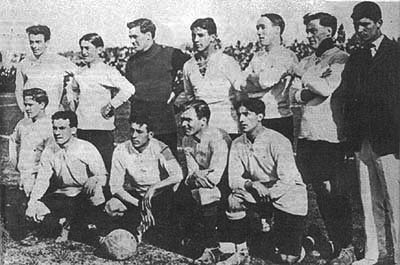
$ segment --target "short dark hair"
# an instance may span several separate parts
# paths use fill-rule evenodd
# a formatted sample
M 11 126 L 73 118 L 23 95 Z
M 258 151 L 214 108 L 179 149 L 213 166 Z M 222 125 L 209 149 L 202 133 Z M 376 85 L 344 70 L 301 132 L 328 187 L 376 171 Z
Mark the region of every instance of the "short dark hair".
M 77 116 L 75 112 L 69 110 L 67 111 L 59 111 L 53 114 L 51 118 L 52 118 L 52 122 L 53 121 L 61 119 L 65 120 L 69 120 L 69 124 L 72 129 L 73 127 L 77 128 L 78 122 Z
M 197 19 L 191 24 L 190 29 L 191 30 L 193 30 L 195 28 L 201 28 L 207 30 L 208 34 L 210 35 L 215 34 L 216 36 L 217 32 L 217 27 L 213 19 L 213 18 L 208 17 L 206 18 L 201 18 Z
M 363 18 L 368 18 L 376 22 L 381 19 L 382 19 L 382 14 L 381 9 L 377 3 L 370 1 L 364 1 L 355 5 L 353 9 L 353 14 L 352 12 L 351 18 L 354 20 L 359 20 Z
M 79 45 L 80 45 L 82 41 L 87 41 L 94 45 L 96 48 L 100 47 L 104 47 L 104 43 L 102 38 L 99 34 L 95 33 L 89 33 L 82 36 L 79 41 Z
M 32 99 L 40 104 L 40 103 L 44 103 L 45 107 L 47 107 L 49 101 L 47 93 L 43 89 L 37 88 L 31 88 L 29 89 L 23 90 L 23 98 L 28 97 L 32 97 Z
M 128 22 L 127 25 L 128 28 L 131 29 L 135 27 L 140 27 L 140 32 L 143 33 L 151 32 L 151 35 L 154 40 L 156 30 L 156 26 L 155 25 L 150 19 L 144 18 L 139 18 L 141 19 L 137 19 L 131 22 Z
M 36 35 L 40 34 L 44 35 L 44 40 L 46 41 L 50 40 L 51 34 L 49 27 L 45 25 L 34 25 L 27 28 L 26 27 L 26 32 L 28 35 L 31 34 Z
M 284 31 L 285 27 L 285 23 L 283 19 L 280 15 L 273 13 L 265 13 L 267 14 L 262 14 L 261 17 L 265 17 L 269 19 L 271 22 L 273 26 L 279 26 L 280 30 L 280 35 L 282 35 Z
M 141 125 L 146 125 L 147 129 L 148 132 L 153 131 L 153 125 L 150 119 L 147 115 L 134 115 L 130 117 L 130 124 L 136 123 L 137 124 Z
M 208 124 L 211 114 L 210 109 L 207 103 L 203 100 L 194 100 L 185 105 L 184 111 L 188 110 L 192 108 L 195 110 L 197 118 L 199 119 L 206 118 Z
M 260 114 L 265 115 L 265 105 L 263 101 L 259 99 L 253 98 L 247 98 L 236 102 L 238 103 L 234 105 L 237 111 L 241 106 L 246 107 L 249 111 L 254 112 L 257 114 Z
M 317 12 L 319 13 L 311 14 L 309 13 L 304 16 L 303 17 L 303 21 L 304 25 L 306 25 L 310 23 L 313 20 L 319 19 L 320 26 L 321 25 L 326 27 L 330 27 L 332 30 L 332 35 L 333 37 L 336 33 L 337 29 L 337 19 L 336 17 L 324 12 Z

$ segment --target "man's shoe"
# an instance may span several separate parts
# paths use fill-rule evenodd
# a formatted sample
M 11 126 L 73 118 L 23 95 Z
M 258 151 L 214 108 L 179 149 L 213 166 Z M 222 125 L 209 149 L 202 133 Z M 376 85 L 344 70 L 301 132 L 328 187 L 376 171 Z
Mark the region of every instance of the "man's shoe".
M 206 248 L 203 252 L 203 254 L 192 263 L 195 265 L 203 265 L 214 264 L 218 261 L 220 256 L 223 253 L 218 249 L 220 248 Z
M 250 263 L 250 258 L 248 249 L 243 249 L 236 252 L 227 259 L 223 261 L 217 263 L 216 265 L 249 265 Z
M 350 265 L 354 263 L 352 262 L 356 261 L 356 258 L 354 252 L 354 247 L 351 247 L 347 248 L 342 248 L 340 252 L 338 257 L 332 260 L 331 259 L 330 265 Z
M 377 261 L 370 259 L 364 259 L 366 258 L 359 260 L 352 263 L 352 265 L 373 265 L 377 264 Z
M 20 244 L 24 246 L 31 246 L 36 245 L 39 240 L 39 239 L 36 235 L 36 234 L 31 233 L 29 234 L 23 239 L 19 241 Z

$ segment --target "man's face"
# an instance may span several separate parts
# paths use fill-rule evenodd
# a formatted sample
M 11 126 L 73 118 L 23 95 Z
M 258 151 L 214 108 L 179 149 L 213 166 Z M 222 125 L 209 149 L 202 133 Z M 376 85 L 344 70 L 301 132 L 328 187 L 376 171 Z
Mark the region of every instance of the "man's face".
M 195 108 L 191 108 L 182 113 L 181 118 L 181 123 L 182 127 L 184 130 L 185 135 L 190 136 L 196 135 L 203 128 L 203 124 L 206 122 L 205 119 L 198 119 L 197 115 L 194 109 Z
M 35 119 L 44 109 L 44 103 L 39 103 L 32 98 L 31 96 L 26 96 L 28 97 L 24 97 L 24 102 L 25 110 L 27 114 L 28 118 Z
M 76 132 L 76 128 L 74 127 L 70 128 L 70 121 L 67 119 L 56 119 L 58 120 L 53 120 L 53 133 L 56 143 L 61 146 L 64 145 L 70 141 L 73 136 Z
M 152 136 L 152 132 L 148 132 L 147 125 L 145 124 L 131 123 L 130 134 L 131 132 L 131 141 L 133 146 L 137 149 L 142 148 L 140 147 L 146 146 Z
M 39 57 L 46 51 L 48 42 L 44 40 L 46 39 L 45 38 L 43 34 L 39 34 L 35 35 L 33 34 L 29 34 L 28 39 L 29 37 L 29 42 L 32 52 L 35 57 Z
M 99 55 L 101 51 L 101 47 L 97 47 L 97 48 L 91 43 L 88 41 L 83 40 L 80 44 L 81 54 L 83 58 L 86 63 L 91 63 L 100 57 L 99 56 Z
M 358 20 L 353 20 L 353 24 L 355 29 L 355 31 L 361 39 L 362 41 L 367 42 L 371 42 L 377 39 L 380 35 L 380 28 L 382 25 L 382 20 L 379 20 L 376 22 L 368 18 L 362 18 Z
M 197 27 L 192 30 L 192 38 L 193 46 L 196 51 L 200 52 L 204 51 L 208 49 L 215 39 L 215 35 L 213 34 L 210 35 L 207 30 L 202 28 Z
M 152 39 L 151 34 L 150 32 L 142 33 L 140 30 L 140 26 L 129 29 L 129 37 L 131 41 L 133 48 L 136 52 L 140 52 L 145 50 L 147 47 L 151 46 Z
M 332 37 L 332 29 L 329 27 L 327 27 L 320 25 L 320 20 L 318 19 L 314 19 L 316 20 L 311 20 L 306 26 L 306 31 L 309 42 L 313 49 L 317 49 L 323 40 Z
M 243 132 L 247 133 L 251 132 L 261 123 L 263 116 L 263 115 L 250 111 L 245 107 L 244 106 L 240 106 L 237 112 L 238 112 L 238 116 L 240 125 L 243 131 Z
M 278 26 L 273 26 L 271 21 L 267 18 L 266 17 L 263 17 L 259 18 L 256 25 L 257 33 L 260 43 L 264 46 L 270 46 L 275 35 L 278 33 L 279 36 L 279 30 L 280 30 Z

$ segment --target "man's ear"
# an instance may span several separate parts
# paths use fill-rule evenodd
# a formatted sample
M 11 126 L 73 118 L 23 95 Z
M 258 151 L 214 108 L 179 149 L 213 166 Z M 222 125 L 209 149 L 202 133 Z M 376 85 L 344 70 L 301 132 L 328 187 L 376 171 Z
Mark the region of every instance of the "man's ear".
M 39 104 L 41 108 L 41 110 L 45 110 L 46 106 L 47 105 L 43 102 L 39 103 Z
M 153 138 L 154 136 L 154 135 L 153 131 L 150 131 L 149 134 L 149 138 Z
M 264 115 L 260 113 L 258 115 L 257 113 L 258 121 L 262 121 L 264 119 Z
M 206 117 L 204 117 L 199 120 L 202 121 L 203 126 L 207 125 L 207 121 Z
M 376 24 L 378 28 L 379 30 L 380 28 L 383 24 L 383 20 L 381 19 L 379 19 L 376 23 Z
M 148 40 L 153 39 L 152 35 L 150 31 L 146 32 L 145 35 L 146 35 Z
M 100 56 L 103 52 L 104 50 L 104 47 L 97 47 L 97 51 Z
M 328 27 L 327 26 L 328 33 L 328 37 L 333 37 L 332 31 L 333 32 L 332 28 Z
M 77 134 L 77 127 L 72 127 L 71 130 L 72 134 L 75 135 Z

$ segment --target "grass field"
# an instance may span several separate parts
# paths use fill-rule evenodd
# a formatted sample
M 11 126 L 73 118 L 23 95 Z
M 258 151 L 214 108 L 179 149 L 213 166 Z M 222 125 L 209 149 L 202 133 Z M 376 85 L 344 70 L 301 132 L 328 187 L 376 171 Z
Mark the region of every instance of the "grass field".
M 17 179 L 18 175 L 8 162 L 7 152 L 8 148 L 8 140 L 1 137 L 0 142 L 1 153 L 0 162 L 1 167 L 0 184 L 0 211 L 1 217 L 0 221 L 1 249 L 0 264 L 123 264 L 191 264 L 191 258 L 180 255 L 160 240 L 146 240 L 139 246 L 135 256 L 124 262 L 116 262 L 101 258 L 93 247 L 77 242 L 69 241 L 62 243 L 56 243 L 54 239 L 44 239 L 34 246 L 23 246 L 17 241 L 23 237 L 28 229 L 24 217 L 24 198 L 16 188 Z M 355 177 L 354 161 L 347 162 L 346 176 L 351 192 L 351 200 L 353 208 L 353 238 L 356 249 L 362 249 L 364 240 L 362 224 L 362 216 L 356 176 Z M 116 143 L 128 139 L 127 130 L 128 132 L 127 114 L 130 108 L 125 104 L 117 113 L 117 128 L 115 135 Z M 316 206 L 315 195 L 310 190 L 308 225 L 316 226 L 325 232 L 323 224 Z M 307 255 L 305 259 L 301 264 L 309 265 L 314 264 L 325 264 L 326 261 L 315 256 Z M 269 261 L 255 255 L 251 264 L 274 264 Z M 381 264 L 389 264 L 390 256 Z

